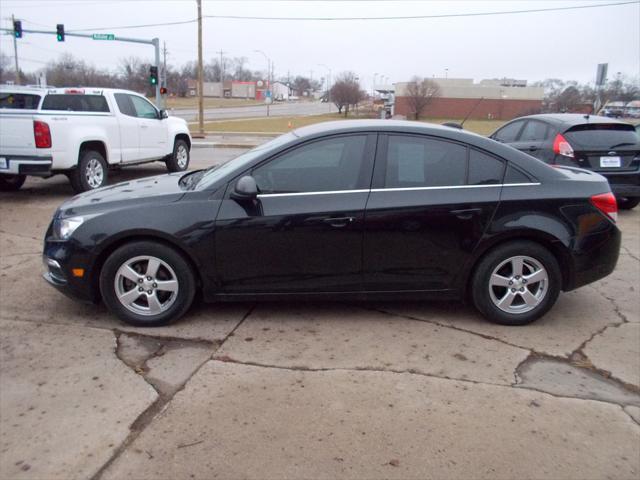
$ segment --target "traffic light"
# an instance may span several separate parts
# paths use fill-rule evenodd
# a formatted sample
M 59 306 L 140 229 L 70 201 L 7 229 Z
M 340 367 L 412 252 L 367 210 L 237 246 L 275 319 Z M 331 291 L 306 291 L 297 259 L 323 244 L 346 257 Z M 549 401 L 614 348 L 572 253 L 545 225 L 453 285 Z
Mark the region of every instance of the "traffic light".
M 15 38 L 22 38 L 23 34 L 22 29 L 22 22 L 19 20 L 15 20 L 13 23 L 14 30 L 14 34 Z
M 160 94 L 162 95 L 166 95 L 168 91 L 166 87 L 160 87 Z
M 65 41 L 65 36 L 64 25 L 62 24 L 58 24 L 56 25 L 57 37 L 57 41 L 61 42 Z
M 149 80 L 150 84 L 154 86 L 158 84 L 158 67 L 156 66 L 151 66 L 150 69 L 150 73 Z

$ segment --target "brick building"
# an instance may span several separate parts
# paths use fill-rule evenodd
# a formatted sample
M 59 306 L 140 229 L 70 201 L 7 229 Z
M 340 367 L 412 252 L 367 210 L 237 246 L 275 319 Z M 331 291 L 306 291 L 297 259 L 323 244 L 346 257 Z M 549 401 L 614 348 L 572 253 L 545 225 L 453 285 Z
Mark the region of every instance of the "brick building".
M 440 95 L 432 100 L 430 104 L 421 112 L 421 116 L 426 117 L 448 119 L 460 119 L 465 117 L 471 112 L 469 118 L 478 119 L 509 119 L 519 116 L 541 112 L 544 93 L 543 87 L 530 87 L 524 80 L 502 79 L 483 80 L 478 83 L 474 83 L 473 79 L 441 78 L 432 79 L 440 86 Z M 400 82 L 395 85 L 395 114 L 412 117 L 411 107 L 407 97 L 407 87 L 410 82 Z

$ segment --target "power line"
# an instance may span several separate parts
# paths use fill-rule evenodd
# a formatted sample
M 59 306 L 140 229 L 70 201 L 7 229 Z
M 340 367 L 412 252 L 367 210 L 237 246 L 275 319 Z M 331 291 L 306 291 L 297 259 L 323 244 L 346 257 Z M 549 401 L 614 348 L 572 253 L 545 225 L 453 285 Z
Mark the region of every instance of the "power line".
M 276 17 L 254 16 L 228 15 L 203 15 L 202 18 L 213 19 L 246 20 L 283 21 L 353 21 L 410 20 L 433 19 L 489 16 L 523 14 L 565 11 L 607 7 L 628 5 L 633 4 L 640 4 L 640 0 L 630 0 L 620 2 L 567 6 L 518 10 L 483 12 L 472 12 L 453 14 L 417 15 L 395 16 L 367 17 Z M 98 31 L 141 28 L 188 24 L 197 22 L 197 18 L 191 20 L 146 24 L 104 27 L 88 28 L 70 30 L 71 32 Z

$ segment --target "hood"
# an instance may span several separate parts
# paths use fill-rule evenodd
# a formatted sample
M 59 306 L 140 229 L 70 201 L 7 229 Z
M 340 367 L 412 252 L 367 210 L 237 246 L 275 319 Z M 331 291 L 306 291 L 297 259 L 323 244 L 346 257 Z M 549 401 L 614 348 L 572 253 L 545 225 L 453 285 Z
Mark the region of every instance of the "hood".
M 186 172 L 178 172 L 133 180 L 87 192 L 77 195 L 61 205 L 58 212 L 59 217 L 67 217 L 79 215 L 91 215 L 133 206 L 138 207 L 148 204 L 155 205 L 170 203 L 177 201 L 185 194 L 179 183 L 180 179 Z

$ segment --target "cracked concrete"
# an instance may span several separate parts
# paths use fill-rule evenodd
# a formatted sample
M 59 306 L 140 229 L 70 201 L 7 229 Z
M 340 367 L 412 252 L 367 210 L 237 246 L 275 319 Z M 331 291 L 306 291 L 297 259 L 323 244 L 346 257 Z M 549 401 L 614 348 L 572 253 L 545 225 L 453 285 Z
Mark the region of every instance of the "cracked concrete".
M 65 298 L 39 279 L 41 239 L 56 206 L 71 193 L 64 179 L 47 180 L 29 179 L 25 191 L 2 196 L 0 215 L 0 478 L 190 478 L 238 477 L 425 478 L 637 478 L 640 474 L 639 340 L 640 210 L 619 213 L 623 239 L 620 261 L 613 275 L 595 284 L 563 295 L 554 309 L 542 321 L 519 329 L 488 324 L 469 308 L 456 303 L 282 304 L 197 305 L 179 324 L 156 329 L 126 327 L 99 306 L 81 305 Z M 129 171 L 127 175 L 162 173 L 162 167 L 151 165 Z M 201 150 L 204 159 L 221 155 Z M 194 157 L 194 169 L 207 164 Z
M 640 474 L 640 461 L 637 454 L 638 426 L 617 406 L 588 401 L 557 398 L 544 394 L 510 388 L 383 372 L 338 371 L 310 372 L 265 368 L 212 361 L 207 363 L 155 422 L 149 426 L 117 461 L 104 473 L 103 479 L 138 478 L 267 478 L 509 478 L 633 478 Z
M 480 339 L 470 334 L 425 323 L 402 319 L 376 312 L 367 311 L 355 305 L 332 304 L 323 306 L 299 304 L 278 305 L 266 304 L 257 307 L 251 318 L 237 330 L 235 335 L 217 352 L 217 356 L 228 356 L 240 361 L 249 361 L 282 366 L 298 366 L 310 368 L 383 368 L 391 370 L 412 370 L 450 378 L 475 380 L 490 383 L 512 384 L 515 367 L 527 357 L 528 351 L 485 339 Z M 436 343 L 431 340 L 437 337 L 441 340 Z
M 115 338 L 112 332 L 73 326 L 56 326 L 1 320 L 2 341 L 0 355 L 0 453 L 0 479 L 40 478 L 55 479 L 88 478 L 98 471 L 129 433 L 129 427 L 144 410 L 157 399 L 156 392 L 114 356 Z
M 627 323 L 613 327 L 609 327 L 586 344 L 584 352 L 593 364 L 599 368 L 610 372 L 613 377 L 640 389 L 640 323 Z M 605 348 L 609 345 L 616 345 L 616 349 Z

